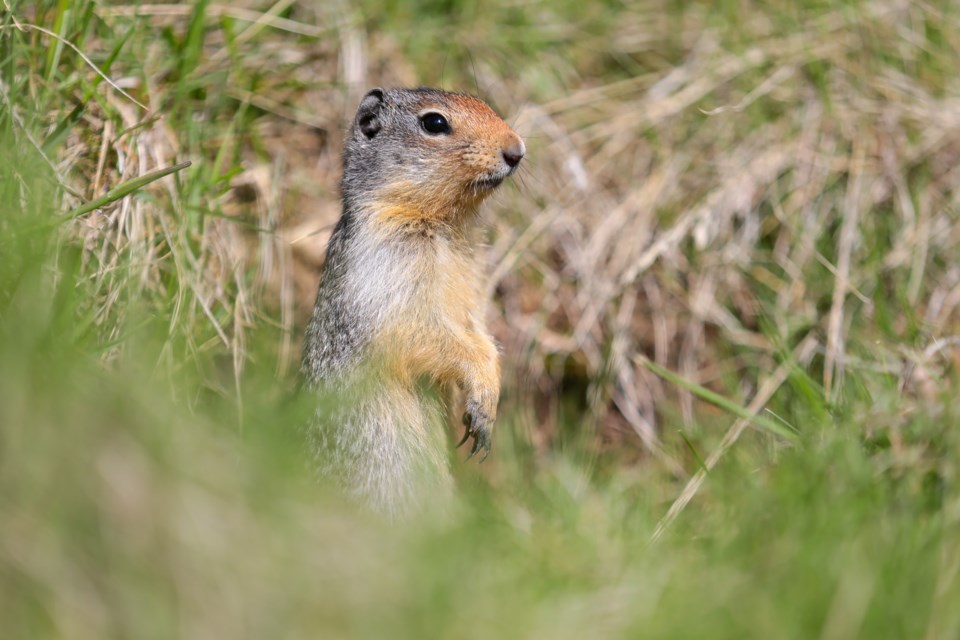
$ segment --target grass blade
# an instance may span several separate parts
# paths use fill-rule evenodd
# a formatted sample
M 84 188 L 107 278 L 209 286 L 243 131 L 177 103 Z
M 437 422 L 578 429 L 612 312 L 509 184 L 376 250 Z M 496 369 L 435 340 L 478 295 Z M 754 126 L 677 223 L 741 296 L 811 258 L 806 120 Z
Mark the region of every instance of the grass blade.
M 748 421 L 760 428 L 773 434 L 791 441 L 797 440 L 796 434 L 783 426 L 762 416 L 753 414 L 738 404 L 675 373 L 644 357 L 639 357 L 638 361 L 650 371 L 672 383 L 692 393 L 698 397 L 740 418 Z
M 91 202 L 84 204 L 61 217 L 60 222 L 75 218 L 116 201 L 145 186 L 166 176 L 191 166 L 190 160 L 166 168 L 160 169 L 126 181 L 113 188 L 105 195 Z
M 87 109 L 87 105 L 94 95 L 97 88 L 103 80 L 104 76 L 97 75 L 91 80 L 91 85 L 85 92 L 83 98 L 66 117 L 60 121 L 54 130 L 43 142 L 43 150 L 48 154 L 52 153 L 54 148 L 60 144 L 68 130 L 79 121 Z M 105 74 L 109 73 L 113 64 L 119 55 L 123 47 L 135 31 L 136 27 L 132 25 L 127 31 L 117 42 L 106 59 L 102 64 L 101 71 Z

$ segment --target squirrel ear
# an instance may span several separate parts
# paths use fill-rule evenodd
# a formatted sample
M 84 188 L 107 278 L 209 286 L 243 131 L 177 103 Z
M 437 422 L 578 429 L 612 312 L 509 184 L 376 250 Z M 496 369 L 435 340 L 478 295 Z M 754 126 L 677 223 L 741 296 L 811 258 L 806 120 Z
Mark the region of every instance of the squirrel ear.
M 380 131 L 381 125 L 379 114 L 383 105 L 384 97 L 383 91 L 379 88 L 375 88 L 367 93 L 362 100 L 357 113 L 356 120 L 357 126 L 366 138 L 371 139 Z

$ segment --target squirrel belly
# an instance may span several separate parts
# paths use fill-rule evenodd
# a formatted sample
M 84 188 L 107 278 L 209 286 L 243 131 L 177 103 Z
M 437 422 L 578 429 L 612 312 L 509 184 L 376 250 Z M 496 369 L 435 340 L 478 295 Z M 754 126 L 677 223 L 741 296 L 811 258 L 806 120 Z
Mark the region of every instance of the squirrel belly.
M 439 400 L 419 394 L 414 390 L 391 379 L 374 374 L 339 394 L 331 395 L 331 405 L 320 408 L 310 435 L 319 472 L 326 477 L 334 479 L 349 497 L 391 517 L 424 510 L 428 505 L 427 500 L 445 502 L 452 494 L 453 484 L 448 465 Z
M 452 486 L 443 423 L 444 405 L 424 384 L 462 389 L 467 402 L 464 423 L 473 442 L 472 453 L 489 450 L 500 385 L 498 353 L 484 325 L 483 271 L 476 255 L 477 207 L 515 168 L 525 152 L 522 141 L 489 107 L 476 98 L 429 89 L 373 90 L 364 98 L 346 141 L 342 185 L 343 213 L 331 237 L 313 314 L 305 335 L 301 374 L 320 400 L 312 433 L 321 472 L 336 478 L 348 494 L 382 512 L 398 516 L 451 494 Z

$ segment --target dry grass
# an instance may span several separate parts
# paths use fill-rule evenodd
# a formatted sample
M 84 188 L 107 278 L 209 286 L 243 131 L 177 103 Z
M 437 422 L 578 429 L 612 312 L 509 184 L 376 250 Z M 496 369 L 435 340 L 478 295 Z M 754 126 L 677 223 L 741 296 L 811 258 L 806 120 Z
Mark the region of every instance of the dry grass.
M 146 518 L 157 540 L 177 539 L 188 552 L 167 562 L 150 557 L 147 570 L 167 578 L 185 602 L 202 596 L 204 579 L 220 590 L 229 613 L 187 607 L 183 625 L 200 636 L 242 635 L 245 603 L 262 598 L 266 608 L 247 613 L 257 626 L 283 616 L 283 602 L 242 585 L 281 582 L 287 571 L 307 586 L 292 599 L 310 629 L 351 629 L 349 618 L 407 576 L 395 567 L 386 583 L 362 589 L 382 562 L 433 562 L 415 542 L 403 541 L 359 565 L 311 548 L 317 538 L 367 553 L 381 530 L 299 511 L 315 497 L 301 487 L 284 515 L 265 517 L 263 505 L 217 503 L 217 487 L 246 486 L 243 472 L 270 474 L 240 452 L 238 469 L 203 468 L 218 453 L 212 406 L 254 433 L 274 418 L 265 404 L 294 377 L 302 327 L 311 306 L 329 232 L 339 213 L 338 180 L 342 131 L 363 91 L 373 85 L 438 84 L 482 93 L 527 138 L 529 153 L 520 175 L 487 205 L 492 326 L 506 359 L 499 451 L 483 471 L 495 497 L 465 481 L 518 539 L 491 534 L 525 568 L 521 602 L 500 603 L 535 636 L 560 637 L 604 619 L 611 632 L 630 632 L 633 602 L 653 629 L 673 631 L 685 598 L 723 598 L 747 552 L 731 541 L 727 570 L 670 591 L 672 571 L 696 576 L 700 565 L 681 552 L 660 566 L 647 557 L 617 573 L 650 536 L 662 537 L 686 505 L 705 503 L 685 530 L 691 539 L 743 526 L 754 547 L 764 537 L 762 509 L 725 519 L 724 504 L 763 505 L 789 523 L 815 522 L 822 504 L 798 498 L 796 511 L 776 511 L 780 496 L 804 493 L 801 481 L 766 494 L 718 463 L 731 457 L 777 486 L 774 469 L 791 444 L 769 435 L 746 437 L 749 415 L 760 414 L 799 433 L 807 445 L 831 432 L 854 441 L 870 462 L 860 468 L 845 454 L 811 463 L 825 478 L 848 466 L 850 485 L 910 486 L 909 500 L 940 500 L 942 522 L 956 522 L 954 436 L 931 425 L 950 423 L 960 358 L 960 16 L 952 3 L 761 4 L 724 9 L 661 3 L 499 3 L 491 9 L 465 2 L 385 8 L 341 2 L 83 6 L 24 5 L 5 2 L 0 19 L 0 140 L 9 140 L 51 180 L 40 189 L 18 162 L 1 163 L 0 186 L 42 211 L 62 215 L 130 180 L 189 159 L 193 166 L 61 225 L 47 273 L 67 279 L 75 257 L 88 354 L 122 373 L 131 360 L 146 370 L 158 405 L 184 405 L 199 427 L 171 409 L 176 437 L 159 468 L 141 442 L 97 449 L 98 475 L 142 493 L 100 496 L 94 502 L 121 534 L 124 558 L 156 548 L 130 525 Z M 47 565 L 27 548 L 39 522 L 20 513 L 19 528 L 0 538 L 6 554 L 23 559 L 18 571 L 54 588 L 56 624 L 82 619 L 92 638 L 109 626 L 106 600 L 78 601 L 85 575 L 60 554 Z M 876 583 L 857 583 L 864 567 L 843 564 L 836 593 L 809 604 L 823 615 L 822 635 L 849 638 L 877 618 L 864 613 Z M 956 549 L 944 541 L 929 616 L 918 624 L 930 639 L 960 628 L 947 602 L 956 591 Z M 546 574 L 594 585 L 568 608 L 548 606 L 537 581 Z M 311 571 L 354 576 L 353 585 L 311 616 L 310 603 L 336 587 L 311 582 L 291 558 L 305 559 Z M 742 407 L 737 419 L 697 400 L 703 387 Z M 629 520 L 638 504 L 641 536 L 596 533 Z M 254 548 L 267 549 L 263 565 L 244 556 L 235 582 L 221 569 Z M 560 568 L 550 560 L 551 545 L 584 545 Z M 681 375 L 686 384 L 667 383 L 644 365 L 648 359 Z M 498 591 L 499 574 L 491 569 L 471 592 Z M 887 542 L 881 531 L 844 538 L 860 558 L 860 539 Z M 161 338 L 145 347 L 131 336 L 159 324 Z M 188 531 L 175 528 L 208 512 L 222 516 Z M 426 591 L 452 584 L 437 572 L 418 584 Z M 767 632 L 779 619 L 759 612 L 751 621 Z M 228 539 L 221 558 L 210 539 L 184 541 L 194 535 Z M 154 507 L 149 516 L 133 513 L 141 499 Z M 392 629 L 389 615 L 364 630 Z M 456 573 L 464 565 L 438 563 L 435 570 Z M 440 548 L 463 550 L 443 532 Z M 797 461 L 786 473 L 809 480 Z M 584 478 L 613 478 L 599 489 Z M 201 480 L 177 475 L 196 466 Z M 90 425 L 110 420 L 91 410 Z M 281 520 L 281 543 L 270 538 Z
M 960 275 L 954 262 L 960 230 L 956 211 L 960 120 L 950 76 L 918 73 L 952 51 L 952 30 L 940 29 L 939 49 L 931 51 L 926 31 L 957 18 L 931 7 L 879 2 L 794 16 L 788 8 L 747 13 L 736 36 L 696 7 L 672 17 L 652 8 L 624 12 L 609 32 L 586 38 L 564 58 L 569 69 L 544 96 L 498 72 L 495 54 L 469 69 L 530 142 L 530 157 L 516 188 L 509 188 L 490 206 L 492 286 L 498 302 L 494 328 L 509 360 L 511 401 L 538 408 L 526 414 L 544 447 L 556 432 L 556 399 L 563 394 L 582 394 L 587 417 L 615 447 L 640 446 L 681 477 L 691 465 L 684 449 L 663 449 L 660 407 L 672 405 L 672 391 L 637 362 L 640 354 L 746 404 L 770 372 L 806 339 L 816 345 L 798 361 L 830 405 L 843 405 L 846 373 L 898 375 L 904 403 L 936 401 L 956 360 Z M 186 349 L 229 351 L 236 385 L 246 365 L 246 333 L 259 322 L 279 324 L 278 372 L 291 373 L 297 364 L 296 337 L 310 307 L 328 233 L 338 214 L 337 180 L 341 131 L 361 90 L 375 84 L 415 84 L 421 81 L 388 34 L 367 31 L 358 14 L 340 5 L 310 9 L 279 3 L 268 11 L 211 4 L 198 27 L 205 36 L 193 62 L 194 91 L 222 93 L 233 101 L 178 101 L 183 86 L 162 81 L 174 73 L 161 42 L 140 47 L 143 67 L 116 79 L 151 108 L 147 112 L 116 92 L 105 92 L 71 134 L 60 161 L 69 208 L 122 181 L 189 157 L 198 165 L 193 176 L 166 180 L 152 199 L 127 198 L 76 221 L 106 340 L 115 340 L 125 311 L 116 304 L 131 272 L 143 293 L 169 296 L 163 274 L 174 271 L 179 282 L 171 324 L 191 323 Z M 97 15 L 118 32 L 135 22 L 184 36 L 197 16 L 187 5 L 107 8 Z M 599 53 L 577 59 L 603 39 L 638 69 L 582 76 L 606 61 Z M 692 394 L 678 390 L 680 416 L 689 431 L 697 420 Z M 188 123 L 208 120 L 217 127 L 213 138 Z M 215 21 L 237 19 L 229 39 Z M 87 50 L 106 48 L 90 39 Z

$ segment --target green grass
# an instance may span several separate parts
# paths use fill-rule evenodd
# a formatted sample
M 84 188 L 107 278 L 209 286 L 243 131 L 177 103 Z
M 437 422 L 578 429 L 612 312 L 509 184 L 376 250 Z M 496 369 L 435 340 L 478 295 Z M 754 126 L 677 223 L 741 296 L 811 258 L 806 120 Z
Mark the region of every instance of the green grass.
M 726 3 L 719 9 L 688 3 L 524 3 L 426 2 L 395 6 L 322 4 L 171 5 L 136 18 L 132 6 L 12 0 L 0 12 L 0 611 L 4 638 L 371 637 L 954 638 L 960 636 L 960 420 L 959 128 L 956 118 L 960 13 L 949 3 L 905 7 L 890 3 Z M 354 508 L 313 477 L 302 431 L 312 400 L 296 393 L 297 340 L 316 280 L 317 259 L 336 214 L 340 135 L 359 91 L 378 83 L 478 88 L 525 134 L 531 150 L 517 188 L 507 188 L 488 206 L 492 263 L 498 278 L 490 326 L 504 347 L 504 390 L 492 456 L 483 466 L 455 461 L 459 500 L 451 512 L 390 524 Z

